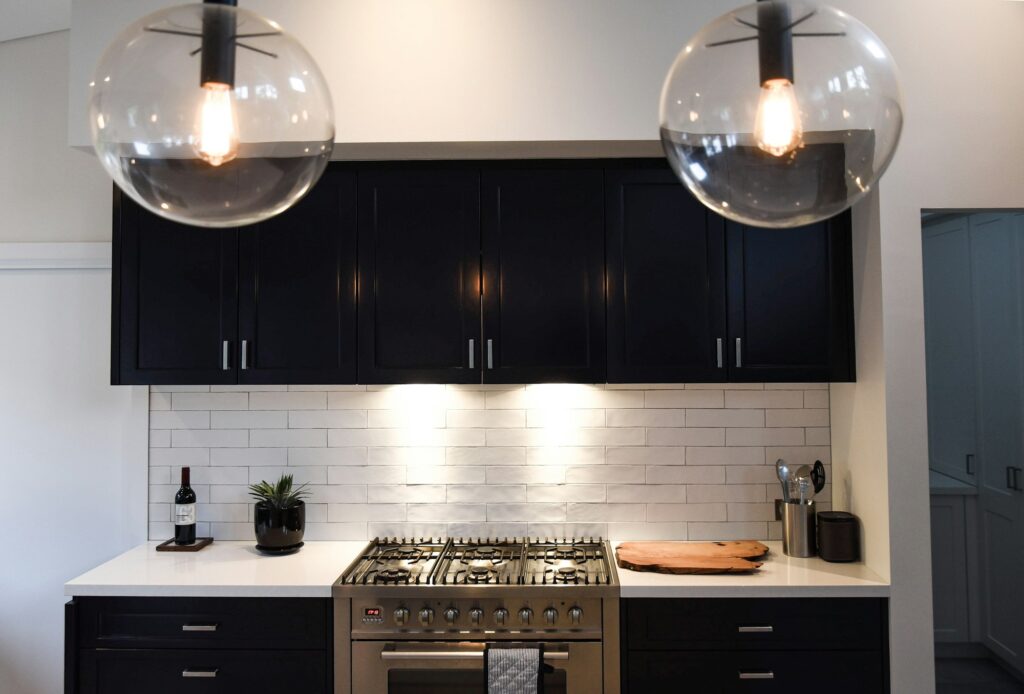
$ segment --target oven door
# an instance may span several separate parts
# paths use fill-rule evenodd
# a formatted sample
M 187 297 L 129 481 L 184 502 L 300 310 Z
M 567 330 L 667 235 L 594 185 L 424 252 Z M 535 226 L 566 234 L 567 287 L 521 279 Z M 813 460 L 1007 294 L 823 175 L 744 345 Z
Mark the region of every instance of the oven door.
M 356 642 L 352 643 L 352 674 L 353 692 L 360 694 L 484 694 L 486 690 L 483 673 L 485 642 Z M 596 694 L 602 692 L 602 645 L 597 642 L 545 642 L 544 694 Z

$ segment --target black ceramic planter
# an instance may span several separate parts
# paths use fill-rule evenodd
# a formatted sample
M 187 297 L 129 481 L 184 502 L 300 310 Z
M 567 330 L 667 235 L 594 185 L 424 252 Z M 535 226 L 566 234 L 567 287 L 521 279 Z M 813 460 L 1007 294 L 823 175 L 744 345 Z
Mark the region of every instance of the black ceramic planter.
M 290 508 L 282 510 L 274 508 L 262 501 L 256 503 L 254 516 L 257 545 L 257 549 L 271 553 L 277 553 L 295 551 L 302 545 L 305 525 L 305 504 L 302 500 L 296 505 Z

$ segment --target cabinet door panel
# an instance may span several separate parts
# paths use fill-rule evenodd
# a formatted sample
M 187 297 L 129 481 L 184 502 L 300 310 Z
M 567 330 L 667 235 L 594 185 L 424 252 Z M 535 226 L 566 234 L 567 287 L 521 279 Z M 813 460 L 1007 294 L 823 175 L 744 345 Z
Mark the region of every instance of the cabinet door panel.
M 724 380 L 727 373 L 724 365 L 725 313 L 724 227 L 721 218 L 712 214 L 686 190 L 667 166 L 606 172 L 608 284 L 608 383 L 629 383 L 712 382 Z M 723 364 L 717 362 L 717 343 L 722 340 Z
M 433 382 L 438 383 L 479 383 L 480 259 L 479 201 L 479 173 L 462 167 L 428 168 L 410 166 L 400 170 L 371 169 L 359 172 L 360 296 L 359 381 L 365 383 Z M 470 339 L 474 352 L 470 366 Z
M 280 216 L 239 231 L 240 272 L 239 338 L 246 341 L 245 369 L 239 352 L 239 383 L 354 383 L 356 378 L 356 315 L 355 276 L 356 254 L 355 205 L 355 174 L 347 171 L 328 171 L 304 199 Z
M 602 171 L 585 167 L 561 169 L 536 168 L 528 170 L 496 169 L 484 172 L 482 192 L 484 284 L 484 382 L 502 383 L 573 382 L 600 383 L 605 381 L 605 333 L 603 183 Z
M 727 358 L 731 381 L 853 381 L 851 249 L 848 212 L 826 222 L 790 229 L 757 228 L 727 223 L 729 335 Z
M 235 384 L 237 376 L 234 352 L 236 348 L 237 282 L 237 232 L 233 230 L 198 228 L 175 223 L 147 212 L 124 196 L 117 194 L 115 198 L 114 282 L 115 351 L 112 379 L 115 384 Z M 225 341 L 228 345 L 227 369 L 223 359 Z

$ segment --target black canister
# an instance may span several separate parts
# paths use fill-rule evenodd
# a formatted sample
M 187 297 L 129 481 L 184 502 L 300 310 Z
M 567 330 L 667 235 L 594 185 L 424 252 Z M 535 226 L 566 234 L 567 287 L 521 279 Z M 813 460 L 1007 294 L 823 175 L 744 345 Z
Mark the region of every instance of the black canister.
M 817 517 L 817 531 L 818 553 L 823 560 L 831 562 L 851 562 L 860 560 L 860 521 L 856 516 L 847 512 L 831 511 L 819 513 Z

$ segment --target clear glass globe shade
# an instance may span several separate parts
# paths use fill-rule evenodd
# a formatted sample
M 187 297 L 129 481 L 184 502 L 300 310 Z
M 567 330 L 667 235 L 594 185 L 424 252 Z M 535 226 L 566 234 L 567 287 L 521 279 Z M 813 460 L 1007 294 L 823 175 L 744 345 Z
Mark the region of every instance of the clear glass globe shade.
M 671 165 L 681 180 L 705 205 L 726 217 L 745 224 L 764 227 L 792 227 L 823 220 L 843 211 L 869 191 L 892 159 L 902 128 L 901 92 L 893 59 L 881 41 L 863 24 L 836 8 L 794 1 L 749 4 L 714 20 L 693 37 L 678 55 L 664 82 L 660 105 L 661 140 Z M 766 4 L 789 14 L 792 24 L 807 16 L 792 28 L 793 79 L 761 81 L 757 24 Z
M 127 28 L 106 48 L 90 85 L 89 117 L 93 144 L 101 163 L 124 192 L 152 212 L 172 220 L 199 226 L 220 227 L 250 224 L 280 213 L 298 201 L 317 182 L 330 157 L 334 140 L 333 106 L 327 83 L 310 54 L 275 23 L 243 9 L 217 4 L 194 4 L 173 7 L 148 15 Z M 233 84 L 200 84 L 201 43 L 204 21 L 233 22 L 235 66 Z

